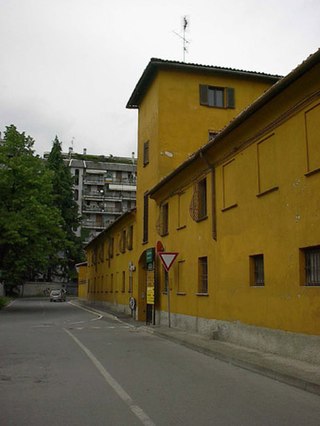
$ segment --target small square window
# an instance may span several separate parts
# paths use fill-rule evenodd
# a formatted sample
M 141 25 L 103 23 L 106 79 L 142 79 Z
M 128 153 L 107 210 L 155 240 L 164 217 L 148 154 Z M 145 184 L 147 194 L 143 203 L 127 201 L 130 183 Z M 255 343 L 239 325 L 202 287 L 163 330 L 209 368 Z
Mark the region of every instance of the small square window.
M 250 285 L 253 286 L 263 286 L 265 285 L 264 272 L 264 255 L 262 254 L 258 254 L 260 255 L 256 255 L 250 256 Z

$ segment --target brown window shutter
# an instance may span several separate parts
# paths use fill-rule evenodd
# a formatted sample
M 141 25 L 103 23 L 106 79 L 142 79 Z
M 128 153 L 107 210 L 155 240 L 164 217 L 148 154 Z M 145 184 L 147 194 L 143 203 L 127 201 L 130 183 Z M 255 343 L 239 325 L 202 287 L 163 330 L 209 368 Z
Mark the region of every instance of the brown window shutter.
M 229 108 L 235 108 L 235 97 L 234 88 L 226 88 L 226 107 Z
M 201 85 L 201 83 L 199 87 L 200 95 L 200 105 L 204 105 L 208 106 L 208 86 L 206 85 Z

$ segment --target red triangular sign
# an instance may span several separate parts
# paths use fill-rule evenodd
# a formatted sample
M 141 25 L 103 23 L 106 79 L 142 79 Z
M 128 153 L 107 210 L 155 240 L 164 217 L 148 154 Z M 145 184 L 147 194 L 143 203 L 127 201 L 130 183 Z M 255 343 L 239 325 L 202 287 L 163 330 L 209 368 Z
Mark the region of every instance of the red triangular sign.
M 178 255 L 178 253 L 176 252 L 158 252 L 159 255 L 163 265 L 167 272 L 168 272 L 175 260 Z

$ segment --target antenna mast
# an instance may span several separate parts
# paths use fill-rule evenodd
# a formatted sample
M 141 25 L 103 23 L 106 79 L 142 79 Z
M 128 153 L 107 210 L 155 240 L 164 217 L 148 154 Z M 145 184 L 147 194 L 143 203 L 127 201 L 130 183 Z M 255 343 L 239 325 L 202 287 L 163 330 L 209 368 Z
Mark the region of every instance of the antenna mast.
M 189 24 L 189 21 L 186 16 L 183 17 L 182 27 L 183 35 L 180 34 L 174 31 L 172 32 L 180 38 L 182 39 L 183 43 L 183 62 L 185 62 L 185 54 L 188 53 L 187 46 L 190 42 L 185 38 L 187 28 Z

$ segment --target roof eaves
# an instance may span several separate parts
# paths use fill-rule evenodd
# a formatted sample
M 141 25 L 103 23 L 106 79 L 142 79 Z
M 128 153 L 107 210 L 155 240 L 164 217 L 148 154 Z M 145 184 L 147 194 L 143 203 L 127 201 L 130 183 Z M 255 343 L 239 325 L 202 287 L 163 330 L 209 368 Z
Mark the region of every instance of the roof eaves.
M 194 72 L 203 72 L 219 74 L 227 74 L 238 75 L 246 77 L 252 77 L 274 81 L 275 82 L 279 80 L 282 76 L 253 71 L 249 71 L 223 67 L 191 63 L 187 63 L 176 61 L 164 60 L 152 57 L 135 87 L 129 100 L 127 103 L 126 108 L 130 109 L 134 109 L 138 108 L 140 102 L 159 69 L 176 69 Z

